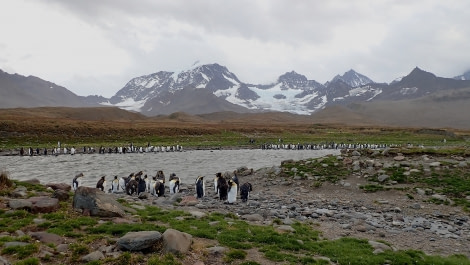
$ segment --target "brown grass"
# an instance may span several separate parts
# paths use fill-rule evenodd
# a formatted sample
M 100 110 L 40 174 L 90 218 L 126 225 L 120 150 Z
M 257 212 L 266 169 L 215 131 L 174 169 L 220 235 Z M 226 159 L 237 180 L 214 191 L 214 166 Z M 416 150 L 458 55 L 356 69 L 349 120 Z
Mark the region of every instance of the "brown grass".
M 184 113 L 176 113 L 166 116 L 148 117 L 113 107 L 91 108 L 79 108 L 47 107 L 45 108 L 34 108 L 0 109 L 0 146 L 11 146 L 28 142 L 54 143 L 59 139 L 85 142 L 96 139 L 103 141 L 119 141 L 127 139 L 144 139 L 150 137 L 178 137 L 210 135 L 215 135 L 227 132 L 236 132 L 246 135 L 269 134 L 316 134 L 329 131 L 348 132 L 359 132 L 363 134 L 375 134 L 385 130 L 389 131 L 404 130 L 410 132 L 414 132 L 421 128 L 388 127 L 384 125 L 374 125 L 356 117 L 356 123 L 346 124 L 334 119 L 318 121 L 311 116 L 289 114 L 291 113 L 261 113 L 241 114 L 230 112 L 225 112 L 194 116 Z M 467 130 L 452 130 L 456 134 L 470 135 Z
M 7 172 L 3 171 L 1 172 L 0 173 L 0 190 L 4 190 L 12 187 L 13 186 L 13 182 L 10 180 L 8 175 Z

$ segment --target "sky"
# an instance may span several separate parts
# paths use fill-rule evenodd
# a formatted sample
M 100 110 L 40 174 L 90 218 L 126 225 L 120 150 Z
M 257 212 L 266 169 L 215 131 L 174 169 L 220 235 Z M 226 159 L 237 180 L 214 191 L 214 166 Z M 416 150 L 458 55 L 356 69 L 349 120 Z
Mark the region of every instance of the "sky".
M 204 64 L 216 63 L 225 66 L 243 82 L 255 84 L 269 84 L 275 82 L 279 76 L 287 72 L 294 71 L 323 84 L 337 75 L 353 69 L 377 82 L 390 82 L 409 73 L 415 66 L 442 77 L 453 77 L 470 70 L 470 0 L 332 0 L 325 1 L 283 0 L 94 0 L 0 0 L 0 69 L 11 74 L 32 75 L 65 87 L 79 96 L 98 95 L 111 97 L 133 78 L 161 71 L 178 72 L 189 68 L 197 61 Z

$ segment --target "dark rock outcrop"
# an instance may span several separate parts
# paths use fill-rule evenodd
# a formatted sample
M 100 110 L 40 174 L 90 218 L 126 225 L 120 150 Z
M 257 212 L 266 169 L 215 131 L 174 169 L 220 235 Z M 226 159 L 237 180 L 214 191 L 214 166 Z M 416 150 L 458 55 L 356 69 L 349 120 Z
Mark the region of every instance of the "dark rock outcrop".
M 78 188 L 75 192 L 73 199 L 73 208 L 76 209 L 82 210 L 82 213 L 88 213 L 92 216 L 109 217 L 123 217 L 125 213 L 122 207 L 115 199 L 112 195 L 106 194 L 100 190 L 95 188 L 85 187 L 83 186 Z

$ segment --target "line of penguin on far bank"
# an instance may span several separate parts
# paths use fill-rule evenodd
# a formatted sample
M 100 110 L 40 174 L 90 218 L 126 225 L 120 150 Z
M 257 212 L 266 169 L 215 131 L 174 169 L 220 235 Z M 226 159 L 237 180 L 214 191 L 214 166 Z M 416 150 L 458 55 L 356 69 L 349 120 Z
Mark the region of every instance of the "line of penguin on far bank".
M 115 176 L 111 184 L 111 188 L 107 191 L 110 193 L 120 193 L 124 192 L 128 195 L 138 195 L 144 192 L 147 192 L 156 197 L 163 197 L 165 194 L 165 175 L 162 170 L 158 170 L 155 176 L 150 179 L 140 171 L 136 173 L 132 173 L 126 177 L 121 177 Z M 251 183 L 247 182 L 240 186 L 236 171 L 234 171 L 232 177 L 229 171 L 223 174 L 220 172 L 216 173 L 214 179 L 214 191 L 221 201 L 230 204 L 236 203 L 238 193 L 242 202 L 246 202 L 249 198 L 249 194 L 253 189 Z M 196 197 L 200 199 L 206 196 L 205 183 L 204 176 L 197 176 L 195 183 Z M 180 180 L 175 173 L 171 173 L 168 181 L 170 194 L 178 193 L 180 188 Z M 81 179 L 85 176 L 82 172 L 73 177 L 72 187 L 75 192 L 81 184 Z M 102 191 L 106 191 L 106 179 L 103 175 L 97 182 L 96 187 Z

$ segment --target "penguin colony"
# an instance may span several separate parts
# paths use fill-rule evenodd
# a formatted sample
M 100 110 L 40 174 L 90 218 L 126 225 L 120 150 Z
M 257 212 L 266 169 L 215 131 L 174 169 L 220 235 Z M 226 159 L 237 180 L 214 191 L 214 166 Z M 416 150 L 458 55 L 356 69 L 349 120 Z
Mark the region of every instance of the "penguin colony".
M 149 177 L 141 171 L 135 173 L 131 173 L 126 177 L 122 177 L 114 176 L 109 189 L 107 189 L 107 185 L 106 176 L 101 176 L 96 184 L 96 188 L 104 192 L 115 193 L 124 193 L 130 196 L 139 196 L 142 192 L 147 192 L 152 195 L 157 197 L 161 197 L 165 196 L 166 186 L 166 178 L 163 170 L 158 170 L 154 177 Z M 216 173 L 214 179 L 214 193 L 220 201 L 229 204 L 235 203 L 239 194 L 242 202 L 247 202 L 250 193 L 253 189 L 251 184 L 247 182 L 240 186 L 236 170 L 231 174 L 227 171 L 223 174 L 220 172 Z M 168 186 L 169 194 L 175 194 L 180 192 L 180 179 L 175 173 L 171 173 L 168 180 Z M 205 176 L 197 176 L 195 183 L 196 198 L 200 199 L 206 196 L 205 183 Z M 83 173 L 79 173 L 72 179 L 72 187 L 75 192 L 82 183 Z

